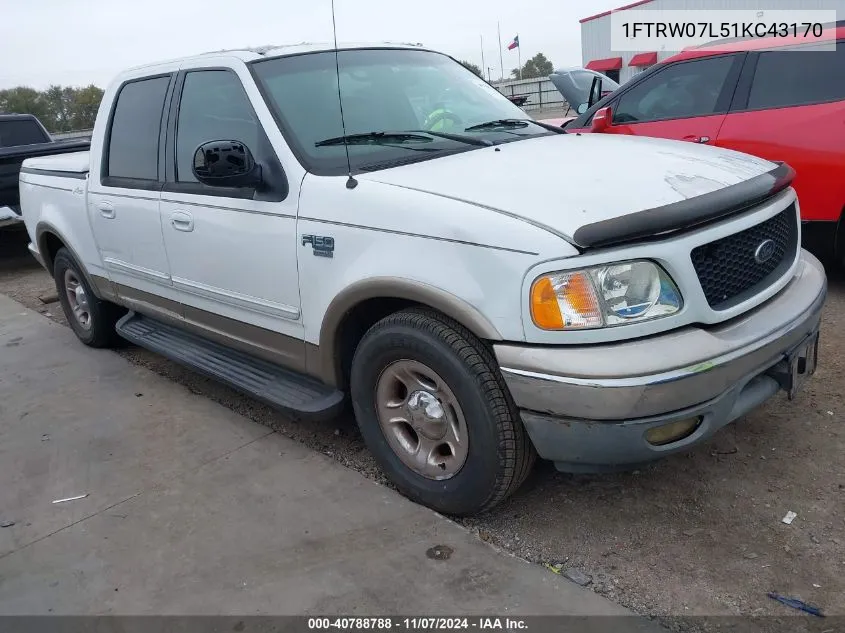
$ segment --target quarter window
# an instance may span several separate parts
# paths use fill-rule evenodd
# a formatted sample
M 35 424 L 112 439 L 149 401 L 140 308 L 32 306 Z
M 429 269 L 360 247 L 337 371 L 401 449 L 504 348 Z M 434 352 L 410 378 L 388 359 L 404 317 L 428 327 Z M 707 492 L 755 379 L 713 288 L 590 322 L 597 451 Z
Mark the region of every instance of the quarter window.
M 177 182 L 197 182 L 191 170 L 194 154 L 198 146 L 209 141 L 224 140 L 240 141 L 255 153 L 259 148 L 259 124 L 246 94 L 238 77 L 232 72 L 224 70 L 205 70 L 186 73 L 179 109 L 176 138 Z
M 771 108 L 819 103 L 845 99 L 845 81 L 842 76 L 845 65 L 845 42 L 838 45 L 836 50 L 785 50 L 760 52 L 749 95 L 748 109 Z
M 170 76 L 135 81 L 125 84 L 120 91 L 114 111 L 109 138 L 107 175 L 111 177 L 145 180 L 158 180 L 158 144 L 163 108 Z
M 676 118 L 685 118 L 715 114 L 718 100 L 735 59 L 733 55 L 707 58 L 674 64 L 638 84 L 621 96 L 613 110 L 613 123 L 620 124 L 654 121 Z

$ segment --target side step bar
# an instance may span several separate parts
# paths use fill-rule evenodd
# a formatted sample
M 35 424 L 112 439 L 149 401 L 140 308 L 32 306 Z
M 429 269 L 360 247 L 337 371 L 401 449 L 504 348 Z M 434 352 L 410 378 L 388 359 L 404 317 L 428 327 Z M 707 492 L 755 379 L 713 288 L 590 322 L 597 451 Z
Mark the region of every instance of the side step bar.
M 134 343 L 229 385 L 258 399 L 297 419 L 329 419 L 341 411 L 345 394 L 323 384 L 315 379 L 206 339 L 200 336 L 131 311 L 117 322 L 116 331 L 122 337 Z

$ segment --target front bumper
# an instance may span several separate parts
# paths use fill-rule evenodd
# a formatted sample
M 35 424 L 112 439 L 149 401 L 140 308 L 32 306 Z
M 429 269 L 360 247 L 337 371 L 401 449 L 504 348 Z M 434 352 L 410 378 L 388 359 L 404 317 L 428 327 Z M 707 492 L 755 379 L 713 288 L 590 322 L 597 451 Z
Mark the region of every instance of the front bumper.
M 687 327 L 664 334 L 628 342 L 599 345 L 540 347 L 535 346 L 495 345 L 494 350 L 506 382 L 540 457 L 554 461 L 561 470 L 588 471 L 646 462 L 702 442 L 721 428 L 761 404 L 782 388 L 774 372 L 783 370 L 785 356 L 818 330 L 827 286 L 823 267 L 817 259 L 803 250 L 794 278 L 777 295 L 750 312 L 717 326 Z M 660 447 L 645 440 L 649 429 L 696 416 L 701 420 L 693 434 Z

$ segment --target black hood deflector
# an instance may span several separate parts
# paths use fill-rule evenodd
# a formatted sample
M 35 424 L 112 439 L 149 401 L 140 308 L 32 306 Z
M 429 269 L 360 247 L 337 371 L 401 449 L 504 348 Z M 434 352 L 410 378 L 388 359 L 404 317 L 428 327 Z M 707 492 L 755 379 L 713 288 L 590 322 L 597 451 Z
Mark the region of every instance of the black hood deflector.
M 659 207 L 643 210 L 632 214 L 585 225 L 574 232 L 573 239 L 576 246 L 585 249 L 613 246 L 631 242 L 664 237 L 668 234 L 688 230 L 694 227 L 740 213 L 763 202 L 790 186 L 796 173 L 787 163 L 779 163 L 775 169 L 745 181 L 705 194 Z

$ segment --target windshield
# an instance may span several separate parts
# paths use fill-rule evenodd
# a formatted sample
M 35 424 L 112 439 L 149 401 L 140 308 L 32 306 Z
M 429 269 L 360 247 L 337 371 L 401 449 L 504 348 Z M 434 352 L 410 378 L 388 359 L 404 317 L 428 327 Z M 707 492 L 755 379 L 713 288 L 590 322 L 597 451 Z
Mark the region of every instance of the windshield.
M 346 148 L 354 171 L 371 170 L 428 159 L 450 153 L 473 150 L 487 145 L 554 133 L 532 121 L 526 114 L 486 82 L 447 56 L 429 51 L 402 49 L 358 49 L 339 51 L 338 61 L 346 143 L 341 121 L 334 51 L 275 58 L 253 62 L 253 73 L 295 153 L 310 171 L 323 175 L 346 173 Z

